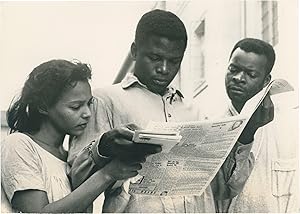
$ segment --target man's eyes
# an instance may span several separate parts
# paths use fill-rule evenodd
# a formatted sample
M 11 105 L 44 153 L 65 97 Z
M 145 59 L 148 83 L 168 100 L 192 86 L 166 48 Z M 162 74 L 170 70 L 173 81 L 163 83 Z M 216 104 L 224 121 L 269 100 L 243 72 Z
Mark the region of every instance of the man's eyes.
M 245 71 L 243 72 L 249 76 L 249 77 L 254 78 L 256 77 L 256 73 L 250 70 L 244 70 L 240 68 L 236 67 L 232 65 L 230 65 L 229 64 L 228 69 L 231 73 L 235 73 Z
M 232 72 L 237 72 L 241 69 L 236 68 L 235 66 L 229 65 L 228 68 L 229 71 Z
M 255 78 L 256 76 L 256 74 L 251 72 L 246 73 L 248 74 L 248 76 L 252 77 L 250 78 Z
M 160 56 L 154 55 L 150 55 L 148 56 L 151 61 L 156 61 L 154 62 L 158 61 L 162 61 L 162 58 Z M 173 64 L 179 64 L 181 60 L 182 59 L 176 59 L 178 58 L 174 59 L 170 59 L 169 62 Z
M 160 59 L 160 57 L 156 55 L 149 55 L 148 58 L 149 56 L 150 60 L 155 61 L 159 61 Z

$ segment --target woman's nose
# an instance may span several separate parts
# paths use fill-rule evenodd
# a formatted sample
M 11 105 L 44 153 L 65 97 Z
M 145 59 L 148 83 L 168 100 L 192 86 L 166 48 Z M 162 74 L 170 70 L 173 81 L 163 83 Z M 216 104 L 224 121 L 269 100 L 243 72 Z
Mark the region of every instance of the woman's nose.
M 87 106 L 84 111 L 82 115 L 83 118 L 90 118 L 91 116 L 91 110 L 89 106 Z

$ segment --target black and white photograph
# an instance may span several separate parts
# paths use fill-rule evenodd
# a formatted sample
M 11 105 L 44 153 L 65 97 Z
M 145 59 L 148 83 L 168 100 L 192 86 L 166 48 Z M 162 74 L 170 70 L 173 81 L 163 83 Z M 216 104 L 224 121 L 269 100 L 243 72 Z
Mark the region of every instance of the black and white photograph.
M 299 108 L 299 6 L 298 0 L 227 0 L 101 1 L 4 1 L 0 0 L 0 60 L 1 178 L 1 213 L 219 213 L 300 213 Z

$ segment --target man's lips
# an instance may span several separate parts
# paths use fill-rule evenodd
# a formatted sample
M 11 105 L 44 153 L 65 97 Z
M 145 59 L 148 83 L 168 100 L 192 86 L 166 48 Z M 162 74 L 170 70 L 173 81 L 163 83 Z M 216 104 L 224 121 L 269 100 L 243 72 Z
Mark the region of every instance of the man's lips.
M 242 93 L 244 92 L 244 89 L 238 86 L 229 86 L 228 89 L 233 92 L 237 92 Z
M 164 86 L 169 83 L 168 82 L 168 81 L 164 79 L 153 79 L 153 81 L 156 85 L 160 85 Z

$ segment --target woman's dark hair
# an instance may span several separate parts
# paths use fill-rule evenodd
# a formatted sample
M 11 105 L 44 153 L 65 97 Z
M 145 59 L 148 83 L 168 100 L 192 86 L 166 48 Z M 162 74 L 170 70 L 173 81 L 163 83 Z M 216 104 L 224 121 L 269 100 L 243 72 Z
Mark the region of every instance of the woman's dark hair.
M 45 116 L 41 113 L 41 110 L 54 105 L 58 100 L 63 91 L 67 88 L 74 87 L 78 81 L 88 81 L 91 77 L 91 70 L 89 65 L 78 62 L 72 62 L 60 59 L 51 60 L 40 65 L 33 69 L 25 83 L 20 96 L 17 100 L 12 102 L 7 112 L 7 121 L 10 128 L 10 134 L 17 131 L 22 132 L 31 132 L 38 131 Z

